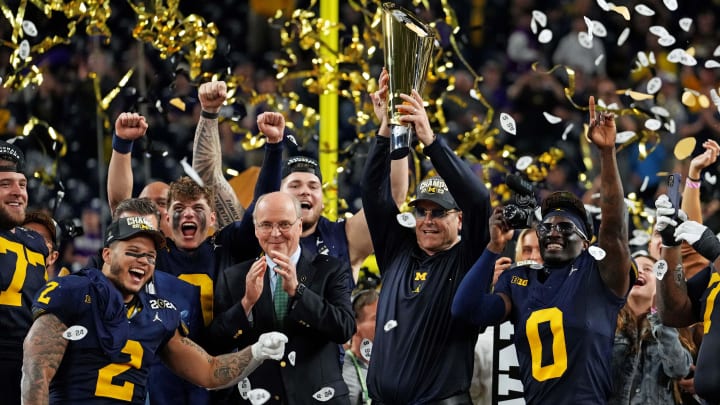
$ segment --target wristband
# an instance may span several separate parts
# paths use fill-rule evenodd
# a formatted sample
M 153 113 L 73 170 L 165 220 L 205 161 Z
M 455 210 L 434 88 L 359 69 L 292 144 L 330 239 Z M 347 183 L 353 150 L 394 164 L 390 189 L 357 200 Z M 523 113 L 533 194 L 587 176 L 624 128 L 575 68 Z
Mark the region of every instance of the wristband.
M 720 255 L 720 242 L 712 231 L 708 228 L 706 228 L 699 240 L 692 244 L 693 248 L 704 257 L 712 262 L 714 262 Z
M 201 115 L 203 118 L 210 119 L 217 119 L 219 116 L 219 112 L 214 113 L 208 112 L 204 110 L 201 110 Z
M 692 177 L 688 175 L 687 177 L 687 181 L 688 180 L 695 182 L 699 182 L 702 180 L 699 178 L 692 178 Z
M 689 177 L 687 177 L 686 180 L 685 185 L 687 188 L 694 189 L 699 189 L 701 185 L 701 184 L 699 181 L 693 180 Z
M 126 154 L 131 153 L 133 146 L 133 141 L 125 139 L 118 137 L 116 133 L 113 133 L 112 142 L 112 149 L 122 154 Z

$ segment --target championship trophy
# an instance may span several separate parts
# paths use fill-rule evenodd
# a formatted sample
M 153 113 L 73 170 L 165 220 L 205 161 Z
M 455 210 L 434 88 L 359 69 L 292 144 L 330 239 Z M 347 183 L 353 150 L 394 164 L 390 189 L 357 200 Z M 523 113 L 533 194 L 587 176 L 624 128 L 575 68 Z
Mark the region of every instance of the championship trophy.
M 385 65 L 389 74 L 389 95 L 387 111 L 391 134 L 390 155 L 391 159 L 401 159 L 409 153 L 413 131 L 412 125 L 402 125 L 399 120 L 401 115 L 395 108 L 403 103 L 400 94 L 410 94 L 413 89 L 422 94 L 426 76 L 431 60 L 435 37 L 434 30 L 422 22 L 410 12 L 392 3 L 383 3 L 382 8 L 382 22 L 384 42 L 384 53 Z

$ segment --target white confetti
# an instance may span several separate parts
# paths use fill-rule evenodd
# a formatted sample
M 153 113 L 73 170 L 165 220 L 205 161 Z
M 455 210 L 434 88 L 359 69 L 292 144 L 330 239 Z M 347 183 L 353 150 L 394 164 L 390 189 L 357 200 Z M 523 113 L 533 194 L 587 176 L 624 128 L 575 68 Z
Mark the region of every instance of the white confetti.
M 608 111 L 609 110 L 618 110 L 619 108 L 618 104 L 615 102 L 612 103 L 607 106 Z
M 644 192 L 647 188 L 649 181 L 649 176 L 645 176 L 642 183 L 640 188 L 640 192 Z M 643 233 L 645 233 L 644 231 Z
M 38 33 L 37 29 L 35 25 L 32 21 L 26 20 L 25 19 L 22 23 L 22 28 L 25 34 L 31 37 L 36 37 Z
M 263 404 L 269 400 L 271 396 L 267 390 L 260 388 L 256 388 L 258 389 L 253 389 L 248 392 L 247 396 L 250 401 L 252 405 L 259 405 Z
M 671 119 L 671 120 L 664 125 L 664 126 L 670 133 L 675 134 L 676 130 L 676 125 L 674 119 Z
M 592 34 L 598 37 L 599 37 L 603 38 L 607 36 L 607 30 L 605 26 L 599 21 L 597 20 L 593 20 L 592 23 Z
M 718 61 L 711 59 L 710 60 L 706 60 L 704 67 L 707 69 L 711 69 L 720 67 L 720 63 Z
M 606 252 L 601 248 L 597 246 L 593 245 L 588 248 L 588 253 L 594 258 L 598 261 L 602 261 L 605 257 L 606 256 Z
M 480 98 L 478 93 L 475 89 L 471 89 L 469 93 L 470 97 L 476 100 L 480 100 Z
M 679 25 L 682 30 L 686 32 L 689 32 L 693 22 L 694 21 L 690 18 L 684 17 L 686 18 L 681 18 L 679 21 Z
M 655 106 L 651 107 L 651 112 L 656 115 L 667 118 L 671 117 L 669 111 L 665 108 L 661 106 Z
M 547 17 L 545 13 L 541 11 L 537 10 L 533 10 L 532 13 L 532 19 L 536 21 L 541 25 L 539 26 L 545 27 L 547 24 Z
M 663 2 L 668 9 L 668 10 L 673 11 L 674 11 L 677 9 L 678 5 L 677 0 L 663 0 Z
M 629 27 L 625 27 L 619 36 L 617 42 L 617 46 L 619 47 L 623 45 L 626 41 L 629 36 L 630 32 L 630 28 Z
M 18 50 L 18 54 L 21 59 L 25 60 L 29 57 L 30 53 L 30 45 L 28 41 L 29 40 L 23 40 L 20 44 Z
M 670 34 L 665 27 L 657 25 L 649 27 L 649 32 L 659 37 L 663 37 L 671 35 Z
M 653 266 L 653 271 L 655 275 L 658 280 L 662 280 L 667 272 L 668 268 L 667 262 L 663 259 L 659 259 L 661 260 L 656 261 L 654 265 Z
M 595 66 L 599 66 L 602 61 L 603 60 L 605 55 L 603 54 L 601 54 L 595 59 L 594 64 Z
M 360 347 L 360 353 L 361 355 L 365 360 L 369 362 L 370 361 L 373 344 L 374 343 L 370 340 L 366 338 L 365 338 L 361 340 Z
M 186 174 L 194 181 L 200 186 L 203 187 L 204 183 L 200 176 L 192 167 L 187 161 L 187 157 L 184 157 L 180 162 L 183 169 Z
M 720 45 L 718 45 L 713 52 L 713 56 L 717 56 L 716 57 L 720 56 Z
M 536 20 L 533 18 L 532 20 L 531 18 L 530 26 L 532 33 L 536 35 L 538 30 L 538 28 Z
M 294 351 L 290 351 L 292 352 L 288 353 L 288 360 L 291 365 L 291 366 L 295 366 L 296 354 L 296 352 Z
M 666 57 L 669 62 L 675 63 L 679 63 L 681 59 L 682 55 L 686 52 L 683 49 L 677 48 L 671 51 Z
M 242 399 L 247 400 L 248 398 L 248 393 L 251 389 L 251 385 L 249 380 L 248 378 L 244 378 L 243 380 L 239 382 L 237 386 L 239 392 Z
M 578 33 L 578 41 L 581 46 L 587 49 L 591 49 L 593 46 L 592 36 L 586 32 L 583 31 Z
M 593 37 L 593 25 L 594 25 L 593 21 L 586 16 L 583 17 L 587 27 L 587 34 L 589 38 L 590 41 L 592 41 Z
M 717 177 L 716 175 L 709 172 L 705 172 L 704 175 L 704 180 L 711 185 L 715 185 L 717 182 Z
M 334 395 L 335 391 L 333 387 L 323 387 L 315 393 L 313 394 L 313 398 L 320 402 L 325 402 L 329 400 L 334 397 Z
M 546 120 L 551 124 L 556 124 L 562 121 L 562 119 L 561 118 L 551 114 L 547 112 L 543 112 L 543 114 Z
M 713 89 L 710 90 L 710 97 L 712 101 L 716 106 L 720 107 L 720 97 L 718 94 L 717 90 L 713 88 Z
M 649 66 L 649 61 L 646 54 L 644 52 L 640 51 L 637 53 L 637 57 L 638 61 L 641 65 L 646 67 Z
M 660 37 L 658 40 L 658 44 L 664 47 L 672 46 L 676 43 L 676 39 L 672 35 L 668 35 L 666 36 Z
M 386 322 L 384 326 L 384 331 L 387 332 L 388 332 L 394 328 L 397 327 L 397 321 L 395 320 L 390 320 Z
M 508 114 L 504 112 L 500 114 L 500 119 L 501 127 L 507 132 L 513 135 L 516 135 L 516 123 L 514 119 Z
M 574 124 L 570 123 L 571 124 L 567 125 L 561 137 L 562 140 L 565 141 L 567 140 L 567 137 L 573 128 L 574 126 Z
M 651 65 L 655 65 L 656 63 L 655 55 L 654 52 L 651 51 L 648 55 L 648 59 Z
M 697 61 L 693 56 L 686 52 L 683 52 L 683 55 L 681 56 L 680 63 L 686 66 L 695 66 L 697 63 Z
M 409 228 L 414 228 L 416 224 L 416 220 L 414 215 L 408 212 L 399 213 L 396 217 L 399 224 L 404 227 Z
M 618 144 L 623 144 L 633 138 L 637 134 L 633 131 L 623 131 L 616 134 L 616 138 L 615 143 Z
M 662 82 L 660 78 L 656 77 L 654 77 L 648 81 L 646 88 L 647 89 L 647 93 L 652 94 L 656 94 L 660 89 L 662 85 Z
M 650 240 L 650 234 L 646 230 L 640 229 L 635 229 L 632 233 L 633 237 L 629 240 L 629 244 L 633 246 L 643 246 L 647 244 Z M 649 177 L 646 175 L 644 182 L 649 181 Z
M 87 328 L 81 325 L 73 325 L 63 332 L 63 336 L 66 340 L 77 341 L 82 339 L 87 336 Z
M 538 37 L 538 41 L 543 44 L 547 44 L 548 43 L 552 40 L 553 36 L 553 32 L 549 29 L 546 28 L 541 31 Z
M 516 168 L 521 171 L 523 171 L 528 168 L 533 161 L 533 158 L 529 156 L 522 156 L 517 160 L 516 164 Z
M 640 14 L 644 16 L 651 16 L 655 15 L 655 11 L 650 8 L 644 4 L 637 4 L 635 7 L 635 11 Z
M 661 128 L 662 124 L 659 120 L 652 118 L 645 121 L 644 125 L 648 130 L 655 131 Z

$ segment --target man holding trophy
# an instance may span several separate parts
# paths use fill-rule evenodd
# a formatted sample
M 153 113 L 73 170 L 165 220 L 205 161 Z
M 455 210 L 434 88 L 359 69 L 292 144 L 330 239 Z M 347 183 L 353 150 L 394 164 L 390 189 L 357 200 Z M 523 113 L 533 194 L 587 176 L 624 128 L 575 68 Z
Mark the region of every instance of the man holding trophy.
M 478 328 L 464 322 L 452 319 L 450 310 L 454 294 L 462 278 L 479 255 L 478 248 L 490 241 L 487 224 L 491 211 L 489 192 L 468 166 L 443 142 L 434 135 L 419 92 L 429 64 L 433 38 L 432 31 L 405 10 L 387 3 L 383 8 L 386 71 L 381 75 L 380 90 L 370 95 L 376 108 L 389 104 L 387 114 L 371 146 L 364 175 L 362 198 L 380 272 L 383 278 L 377 314 L 377 327 L 369 369 L 367 385 L 374 404 L 472 404 L 468 391 L 472 374 L 474 344 L 477 338 Z M 399 158 L 408 152 L 412 132 L 416 135 L 440 176 L 423 180 L 418 187 L 416 199 L 409 204 L 415 207 L 415 223 L 414 232 L 398 222 L 399 211 L 392 198 L 389 178 L 391 158 Z M 424 53 L 422 43 L 430 41 L 430 48 Z

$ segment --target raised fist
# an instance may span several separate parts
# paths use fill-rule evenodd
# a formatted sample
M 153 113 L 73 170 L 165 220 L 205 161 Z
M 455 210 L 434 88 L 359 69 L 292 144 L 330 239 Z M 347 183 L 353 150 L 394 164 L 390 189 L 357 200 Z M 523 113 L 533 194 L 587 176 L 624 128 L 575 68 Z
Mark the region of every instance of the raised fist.
M 267 112 L 260 114 L 257 118 L 257 125 L 261 132 L 265 134 L 268 139 L 268 143 L 279 143 L 283 138 L 283 134 L 285 126 L 285 120 L 282 114 L 271 112 Z
M 136 113 L 128 113 L 126 112 L 119 115 L 115 122 L 115 132 L 119 138 L 131 141 L 141 138 L 145 133 L 148 128 L 148 125 L 144 117 Z
M 225 81 L 213 81 L 211 82 L 207 82 L 200 85 L 198 92 L 202 110 L 203 110 L 209 113 L 218 113 L 221 107 L 224 103 L 227 97 L 227 87 Z

